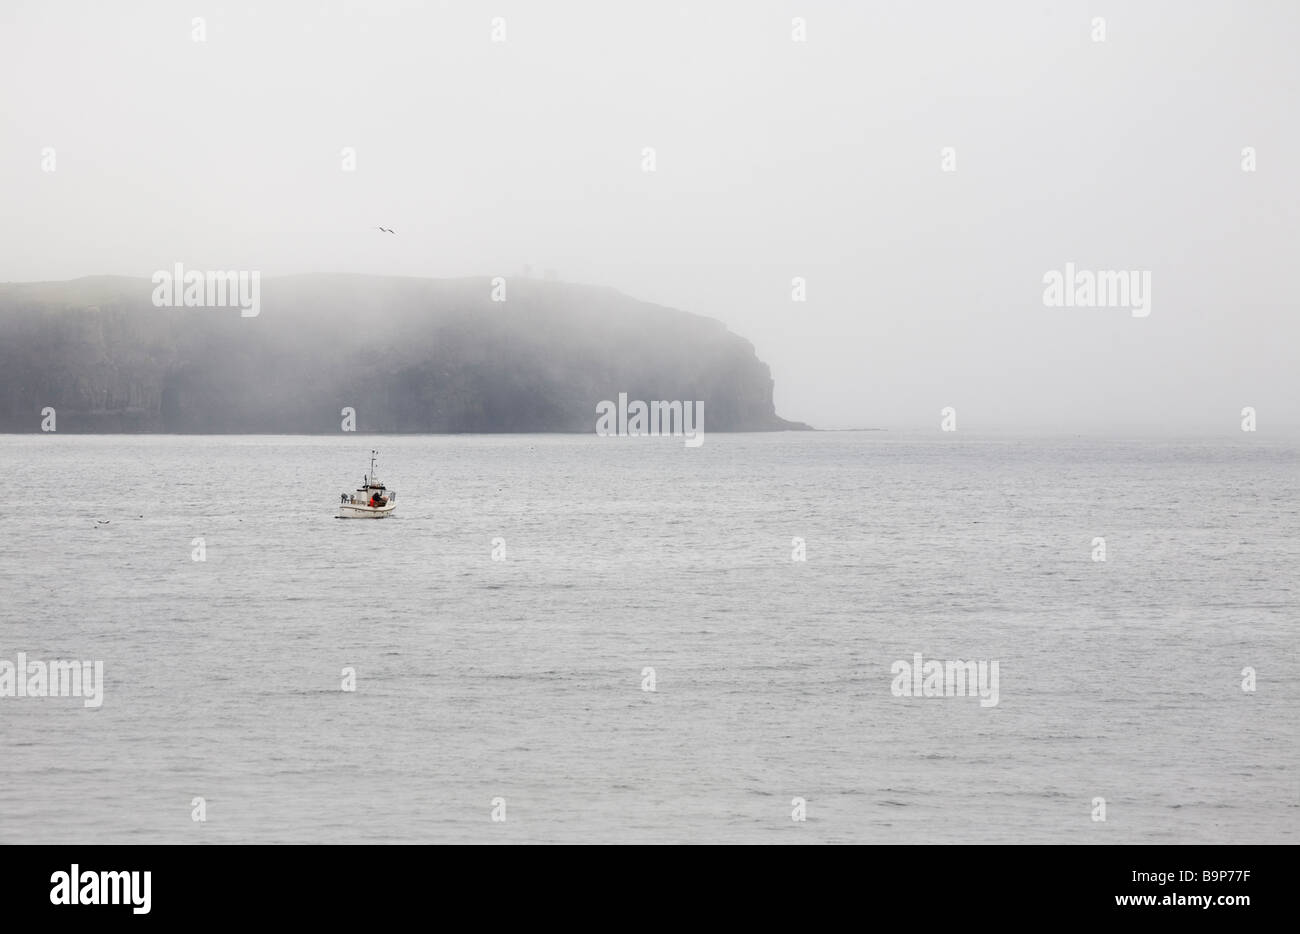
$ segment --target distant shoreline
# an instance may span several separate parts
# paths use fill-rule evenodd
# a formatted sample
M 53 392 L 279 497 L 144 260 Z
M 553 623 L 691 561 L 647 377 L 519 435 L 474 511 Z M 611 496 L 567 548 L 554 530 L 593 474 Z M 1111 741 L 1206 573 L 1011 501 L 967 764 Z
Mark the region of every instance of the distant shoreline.
M 334 274 L 273 277 L 196 270 L 178 264 L 147 279 L 90 277 L 70 281 L 0 285 L 0 431 L 54 430 L 75 433 L 330 434 L 336 430 L 423 434 L 583 433 L 600 429 L 603 405 L 619 399 L 618 422 L 652 435 L 663 416 L 708 433 L 811 429 L 778 416 L 774 403 L 775 380 L 751 343 L 716 319 L 641 301 L 606 287 L 502 277 L 446 279 Z
M 594 432 L 566 431 L 466 431 L 462 432 L 392 431 L 309 432 L 281 431 L 259 431 L 193 432 L 136 430 L 104 431 L 60 430 L 54 431 L 0 431 L 0 436 L 21 437 L 36 435 L 56 436 L 109 437 L 127 436 L 138 437 L 337 437 L 443 437 L 476 436 L 488 437 L 533 436 L 618 438 L 659 438 L 671 440 L 681 440 L 681 434 L 601 436 Z M 796 428 L 733 430 L 708 430 L 707 435 L 737 435 L 744 434 L 765 435 L 786 433 L 795 434 L 866 431 L 884 431 L 888 429 L 820 429 L 806 427 Z

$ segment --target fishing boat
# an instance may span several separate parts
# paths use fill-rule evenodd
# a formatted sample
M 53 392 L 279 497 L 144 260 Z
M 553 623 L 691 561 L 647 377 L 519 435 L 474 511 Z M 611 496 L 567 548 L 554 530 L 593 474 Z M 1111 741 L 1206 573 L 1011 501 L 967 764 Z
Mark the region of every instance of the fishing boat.
M 390 517 L 395 509 L 396 493 L 387 489 L 376 475 L 375 461 L 377 454 L 377 450 L 371 450 L 370 472 L 363 478 L 363 485 L 353 493 L 342 492 L 338 512 L 335 518 L 348 519 L 378 519 Z

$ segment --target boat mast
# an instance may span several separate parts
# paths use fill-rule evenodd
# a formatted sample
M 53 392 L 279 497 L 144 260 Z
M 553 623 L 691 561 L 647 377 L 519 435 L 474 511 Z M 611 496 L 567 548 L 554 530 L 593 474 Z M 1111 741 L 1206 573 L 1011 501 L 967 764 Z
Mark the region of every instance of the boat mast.
M 370 474 L 368 480 L 368 484 L 372 484 L 376 482 L 375 471 L 375 457 L 377 454 L 377 450 L 372 449 L 371 455 Z

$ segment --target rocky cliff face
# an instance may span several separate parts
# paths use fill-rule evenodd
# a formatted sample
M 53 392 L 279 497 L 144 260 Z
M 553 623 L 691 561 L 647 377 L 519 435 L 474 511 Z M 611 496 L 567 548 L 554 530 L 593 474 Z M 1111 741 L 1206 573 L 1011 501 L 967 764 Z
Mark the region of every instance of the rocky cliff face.
M 760 431 L 808 427 L 776 416 L 769 367 L 757 359 L 753 346 L 714 320 L 636 301 L 607 289 L 533 280 L 509 280 L 506 302 L 493 302 L 487 279 L 440 280 L 326 275 L 263 280 L 257 317 L 241 317 L 238 308 L 154 307 L 150 280 L 98 276 L 64 283 L 0 284 L 0 432 L 40 431 L 42 407 L 54 406 L 60 432 L 325 433 L 339 431 L 343 406 L 356 409 L 358 431 L 431 433 L 458 432 L 594 432 L 597 403 L 626 392 L 631 400 L 704 400 L 705 431 Z

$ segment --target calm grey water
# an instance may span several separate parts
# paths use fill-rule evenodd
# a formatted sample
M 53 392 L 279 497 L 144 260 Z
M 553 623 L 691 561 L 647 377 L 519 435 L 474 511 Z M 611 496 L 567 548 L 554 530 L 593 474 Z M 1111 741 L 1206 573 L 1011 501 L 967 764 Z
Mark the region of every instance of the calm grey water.
M 72 698 L 0 698 L 0 842 L 460 841 L 1293 842 L 1300 836 L 1300 673 L 1296 659 L 1300 520 L 1300 449 L 1247 437 L 1217 441 L 1000 440 L 846 433 L 709 436 L 698 450 L 671 439 L 571 437 L 174 437 L 0 436 L 0 657 L 103 659 L 107 687 L 99 710 Z M 999 660 L 1000 704 L 987 709 L 971 698 L 895 698 L 890 665 L 920 652 L 928 658 Z M 332 518 L 339 493 L 360 481 L 372 445 L 400 504 L 391 522 L 346 522 Z M 793 797 L 807 799 L 807 822 L 791 821 Z M 343 667 L 356 668 L 356 692 L 340 691 Z M 191 820 L 192 798 L 206 798 L 207 822 Z M 1258 670 L 1256 692 L 1241 690 L 1243 667 Z M 1092 561 L 1093 537 L 1106 538 L 1107 561 Z M 806 539 L 806 562 L 792 561 L 792 538 Z M 644 667 L 654 667 L 658 691 L 642 691 Z M 491 821 L 495 797 L 506 799 L 506 821 Z M 1093 798 L 1106 798 L 1106 821 L 1093 821 Z M 205 539 L 206 561 L 191 560 L 194 538 Z M 505 561 L 492 561 L 492 539 L 505 539 Z

